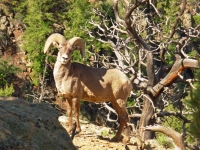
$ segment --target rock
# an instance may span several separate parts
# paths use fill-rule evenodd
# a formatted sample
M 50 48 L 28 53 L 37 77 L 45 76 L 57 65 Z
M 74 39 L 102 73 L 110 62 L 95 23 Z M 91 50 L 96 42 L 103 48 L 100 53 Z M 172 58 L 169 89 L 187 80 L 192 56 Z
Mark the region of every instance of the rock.
M 2 16 L 0 20 L 0 23 L 3 24 L 7 25 L 8 23 L 6 16 Z
M 89 125 L 81 125 L 81 129 L 83 130 L 87 130 L 88 126 Z
M 58 150 L 69 149 L 71 150 L 76 149 L 69 136 L 67 132 L 58 121 L 59 112 L 54 109 L 51 105 L 43 103 L 34 104 L 24 100 L 12 97 L 0 97 L 0 149 L 16 149 L 14 150 L 28 149 L 41 150 L 39 149 Z
M 62 123 L 68 123 L 68 117 L 64 115 L 58 117 L 58 121 Z M 80 123 L 84 124 L 88 124 L 89 122 L 88 121 L 79 119 Z M 75 120 L 74 116 L 73 118 L 72 118 L 74 122 Z
M 0 30 L 4 31 L 5 30 L 7 29 L 6 25 L 2 24 L 0 24 Z
M 64 116 L 59 116 L 58 121 L 62 123 L 67 123 L 68 121 L 68 117 Z
M 2 16 L 0 19 L 0 30 L 4 30 L 2 31 L 7 30 L 8 21 L 7 20 L 6 16 Z

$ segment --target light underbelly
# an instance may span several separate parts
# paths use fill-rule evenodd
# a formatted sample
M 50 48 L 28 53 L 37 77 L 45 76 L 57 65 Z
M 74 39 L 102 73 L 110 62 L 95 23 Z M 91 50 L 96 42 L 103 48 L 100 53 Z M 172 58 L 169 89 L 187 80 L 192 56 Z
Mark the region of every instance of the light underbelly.
M 94 94 L 90 92 L 86 91 L 88 92 L 83 92 L 82 97 L 83 100 L 90 102 L 97 102 L 98 103 L 110 101 L 111 98 L 112 97 L 107 94 L 102 94 L 104 93 L 100 94 L 101 93 L 97 94 Z M 103 95 L 105 96 L 102 96 Z

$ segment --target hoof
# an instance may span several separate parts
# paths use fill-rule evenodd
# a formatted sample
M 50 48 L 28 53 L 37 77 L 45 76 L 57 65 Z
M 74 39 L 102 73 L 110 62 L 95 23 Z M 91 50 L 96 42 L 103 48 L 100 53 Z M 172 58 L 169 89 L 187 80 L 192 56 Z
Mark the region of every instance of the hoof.
M 71 134 L 72 133 L 72 129 L 67 129 L 68 134 Z
M 82 132 L 81 131 L 81 128 L 77 128 L 76 131 L 78 133 Z
M 75 131 L 75 135 L 79 134 L 81 131 Z
M 129 142 L 130 141 L 130 137 L 125 137 L 121 136 L 117 137 L 119 136 L 115 136 L 109 141 L 114 142 L 123 142 L 124 144 Z
M 114 142 L 118 142 L 122 140 L 122 137 L 120 136 L 115 136 L 109 141 Z
M 130 137 L 124 137 L 122 141 L 124 144 L 128 143 L 130 141 Z

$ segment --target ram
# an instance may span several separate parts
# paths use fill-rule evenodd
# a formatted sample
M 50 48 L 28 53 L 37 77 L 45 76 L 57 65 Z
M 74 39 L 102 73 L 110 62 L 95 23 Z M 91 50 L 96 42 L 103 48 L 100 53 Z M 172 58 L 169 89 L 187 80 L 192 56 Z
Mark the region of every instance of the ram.
M 129 120 L 128 115 L 126 108 L 126 102 L 129 95 L 132 89 L 132 84 L 125 74 L 120 71 L 116 69 L 95 68 L 91 67 L 75 62 L 71 63 L 72 59 L 72 54 L 74 50 L 80 50 L 82 58 L 84 58 L 85 52 L 85 44 L 83 40 L 79 37 L 73 37 L 72 39 L 68 40 L 62 35 L 58 33 L 53 33 L 55 34 L 50 35 L 45 43 L 44 52 L 45 53 L 47 52 L 52 44 L 58 49 L 57 59 L 55 64 L 53 73 L 58 93 L 60 95 L 66 100 L 68 120 L 69 124 L 68 132 L 71 133 L 72 129 L 72 108 L 74 105 L 74 113 L 76 121 L 77 127 L 77 132 L 81 131 L 79 120 L 80 106 L 80 100 L 84 100 L 90 102 L 106 102 L 110 101 L 112 105 L 117 113 L 119 117 L 120 125 L 116 134 L 112 139 L 112 141 L 119 141 L 121 137 L 122 132 L 125 126 L 125 136 L 122 142 L 127 142 L 130 138 L 130 133 L 128 124 Z

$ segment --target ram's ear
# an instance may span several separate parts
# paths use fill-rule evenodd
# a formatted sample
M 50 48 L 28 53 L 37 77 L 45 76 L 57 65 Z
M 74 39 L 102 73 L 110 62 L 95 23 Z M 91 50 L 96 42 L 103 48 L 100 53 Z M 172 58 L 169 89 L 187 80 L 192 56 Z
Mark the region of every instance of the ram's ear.
M 59 44 L 57 42 L 53 41 L 53 45 L 58 49 L 59 49 Z

